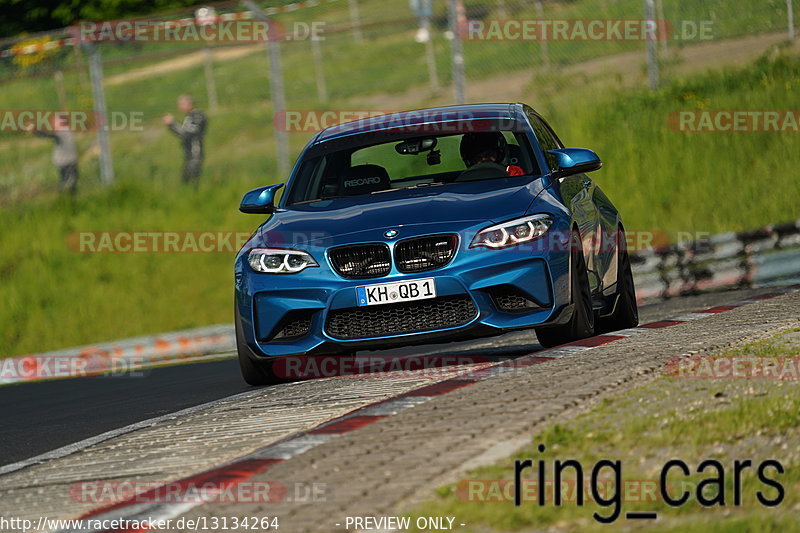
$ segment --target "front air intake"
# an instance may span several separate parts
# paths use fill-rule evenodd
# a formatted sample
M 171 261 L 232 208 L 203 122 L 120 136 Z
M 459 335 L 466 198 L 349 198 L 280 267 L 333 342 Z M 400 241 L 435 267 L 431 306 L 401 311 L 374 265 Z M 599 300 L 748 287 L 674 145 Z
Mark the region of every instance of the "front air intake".
M 391 268 L 391 260 L 389 248 L 386 244 L 378 243 L 363 244 L 346 246 L 334 248 L 329 251 L 329 260 L 334 270 L 342 277 L 352 279 L 374 278 L 387 275 Z
M 458 246 L 458 236 L 453 234 L 441 234 L 407 239 L 397 243 L 394 250 L 394 259 L 398 270 L 403 273 L 412 273 L 428 271 L 446 266 L 454 257 Z

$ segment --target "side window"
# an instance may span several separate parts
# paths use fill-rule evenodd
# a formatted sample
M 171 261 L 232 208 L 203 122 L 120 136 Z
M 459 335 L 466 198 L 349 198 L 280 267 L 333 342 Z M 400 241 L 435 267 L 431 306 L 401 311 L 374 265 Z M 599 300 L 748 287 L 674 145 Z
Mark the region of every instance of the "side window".
M 558 149 L 564 147 L 549 127 L 541 118 L 534 114 L 528 113 L 528 118 L 533 128 L 538 141 L 543 151 L 549 167 L 554 168 L 557 163 L 556 157 L 546 151 Z

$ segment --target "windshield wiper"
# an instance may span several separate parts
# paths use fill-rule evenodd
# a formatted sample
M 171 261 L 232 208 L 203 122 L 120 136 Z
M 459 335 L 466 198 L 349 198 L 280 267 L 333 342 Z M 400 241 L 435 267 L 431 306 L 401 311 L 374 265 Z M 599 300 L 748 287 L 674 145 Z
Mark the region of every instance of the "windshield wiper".
M 326 201 L 341 198 L 347 197 L 347 195 L 334 195 L 332 196 L 324 196 L 319 198 L 297 202 L 295 202 L 291 205 L 297 205 L 311 203 L 321 201 Z
M 410 189 L 423 188 L 433 186 L 437 186 L 444 185 L 444 183 L 442 182 L 432 182 L 430 183 L 422 183 L 405 187 L 390 189 L 388 190 L 403 190 Z

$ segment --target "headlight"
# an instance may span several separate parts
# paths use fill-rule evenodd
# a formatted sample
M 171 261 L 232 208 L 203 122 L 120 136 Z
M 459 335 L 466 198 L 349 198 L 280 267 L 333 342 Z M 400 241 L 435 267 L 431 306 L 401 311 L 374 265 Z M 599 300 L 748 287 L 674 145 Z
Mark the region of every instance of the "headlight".
M 481 230 L 472 241 L 470 247 L 477 247 L 481 246 L 494 249 L 509 247 L 532 241 L 542 236 L 550 227 L 553 221 L 551 215 L 541 214 L 520 218 L 492 226 Z
M 302 251 L 267 248 L 254 248 L 249 252 L 248 261 L 252 269 L 258 272 L 274 274 L 295 273 L 302 271 L 306 268 L 319 266 L 312 256 L 307 253 Z

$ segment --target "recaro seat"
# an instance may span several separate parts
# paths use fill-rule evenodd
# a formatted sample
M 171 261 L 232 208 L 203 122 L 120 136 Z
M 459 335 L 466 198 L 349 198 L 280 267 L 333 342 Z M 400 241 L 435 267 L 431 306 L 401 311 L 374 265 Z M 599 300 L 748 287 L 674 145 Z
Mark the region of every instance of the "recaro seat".
M 365 164 L 352 167 L 347 171 L 343 175 L 340 182 L 340 195 L 347 196 L 367 194 L 377 191 L 388 189 L 390 188 L 390 179 L 387 170 L 382 166 L 371 164 Z

